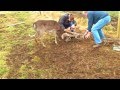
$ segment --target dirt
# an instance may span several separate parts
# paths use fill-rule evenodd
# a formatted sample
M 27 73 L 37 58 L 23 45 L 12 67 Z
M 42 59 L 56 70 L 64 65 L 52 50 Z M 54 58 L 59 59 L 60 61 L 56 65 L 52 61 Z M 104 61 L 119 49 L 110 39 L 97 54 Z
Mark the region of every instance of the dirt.
M 64 79 L 62 78 L 69 79 L 74 79 L 99 78 L 120 78 L 120 56 L 120 52 L 113 51 L 112 49 L 112 45 L 104 46 L 97 48 L 96 49 L 92 48 L 93 43 L 94 43 L 92 39 L 88 39 L 90 40 L 83 40 L 79 41 L 77 40 L 73 40 L 69 42 L 59 41 L 59 43 L 58 45 L 54 44 L 54 42 L 48 44 L 46 48 L 42 47 L 42 45 L 36 45 L 34 42 L 33 52 L 31 53 L 27 53 L 31 51 L 27 45 L 28 44 L 18 45 L 14 46 L 12 50 L 10 55 L 7 58 L 7 63 L 11 68 L 11 70 L 8 76 L 8 78 L 19 78 L 19 74 L 18 72 L 19 68 L 27 62 L 28 64 L 26 65 L 34 67 L 34 70 L 48 70 L 48 73 L 44 74 L 47 75 L 43 78 L 59 79 L 57 78 Z M 38 74 L 29 73 L 27 78 L 40 78 Z M 36 63 L 32 61 L 35 56 L 39 57 L 40 61 L 39 61 Z

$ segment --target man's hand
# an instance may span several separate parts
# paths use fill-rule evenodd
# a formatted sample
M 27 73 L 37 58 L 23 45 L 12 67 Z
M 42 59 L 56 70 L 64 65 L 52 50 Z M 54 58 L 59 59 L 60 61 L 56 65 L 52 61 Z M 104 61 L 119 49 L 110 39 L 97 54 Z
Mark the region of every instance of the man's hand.
M 85 38 L 86 39 L 90 38 L 91 32 L 90 33 L 87 29 L 83 36 L 83 40 Z
M 74 29 L 75 29 L 75 25 L 74 24 L 69 28 Z
M 91 32 L 87 31 L 89 32 L 85 35 L 85 39 L 86 39 L 90 38 L 91 34 Z

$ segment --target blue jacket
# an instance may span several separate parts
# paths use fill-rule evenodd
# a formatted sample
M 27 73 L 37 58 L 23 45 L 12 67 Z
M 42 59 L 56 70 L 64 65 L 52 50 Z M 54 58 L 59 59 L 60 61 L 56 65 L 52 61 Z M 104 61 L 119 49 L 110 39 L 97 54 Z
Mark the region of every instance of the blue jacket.
M 75 20 L 71 22 L 67 19 L 69 19 L 69 14 L 67 14 L 63 15 L 59 20 L 59 23 L 62 28 L 62 29 L 66 29 L 66 28 L 70 27 L 71 23 L 75 24 L 76 26 L 76 21 Z
M 91 31 L 91 27 L 92 29 L 93 24 L 95 24 L 101 19 L 109 15 L 108 14 L 108 13 L 104 11 L 88 11 L 87 18 L 88 16 L 88 31 L 92 32 Z

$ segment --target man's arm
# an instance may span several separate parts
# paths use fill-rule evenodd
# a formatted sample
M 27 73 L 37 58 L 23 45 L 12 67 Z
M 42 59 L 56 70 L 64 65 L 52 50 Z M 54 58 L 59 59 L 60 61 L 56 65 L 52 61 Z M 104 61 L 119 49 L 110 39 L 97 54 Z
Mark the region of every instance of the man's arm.
M 92 12 L 88 12 L 88 31 L 91 32 L 91 29 L 93 25 L 93 13 Z

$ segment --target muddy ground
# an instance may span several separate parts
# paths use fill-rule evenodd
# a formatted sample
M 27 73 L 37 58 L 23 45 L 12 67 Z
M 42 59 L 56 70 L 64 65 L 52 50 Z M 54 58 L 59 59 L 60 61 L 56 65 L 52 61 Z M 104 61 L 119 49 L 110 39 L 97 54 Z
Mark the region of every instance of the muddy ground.
M 40 45 L 38 45 L 34 42 L 32 49 L 29 48 L 27 44 L 23 44 L 19 45 L 19 44 L 13 47 L 10 54 L 7 58 L 7 63 L 11 68 L 9 75 L 8 73 L 8 78 L 19 78 L 21 74 L 21 73 L 18 72 L 20 68 L 22 65 L 26 65 L 26 68 L 24 72 L 27 72 L 27 77 L 25 78 L 41 78 L 60 79 L 86 79 L 93 78 L 91 79 L 100 78 L 120 78 L 120 52 L 114 51 L 112 49 L 112 44 L 108 45 L 97 48 L 96 49 L 92 48 L 92 46 L 94 43 L 92 38 L 88 40 L 79 40 L 81 41 L 75 40 L 73 38 L 73 40 L 67 43 L 63 41 L 59 41 L 59 43 L 58 45 L 54 44 L 54 42 L 48 44 L 46 48 L 45 48 Z

